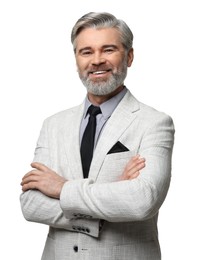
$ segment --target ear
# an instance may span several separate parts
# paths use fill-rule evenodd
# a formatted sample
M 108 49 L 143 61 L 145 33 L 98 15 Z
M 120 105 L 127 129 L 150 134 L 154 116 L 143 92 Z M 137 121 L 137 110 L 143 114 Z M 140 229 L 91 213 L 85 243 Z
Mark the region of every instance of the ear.
M 132 47 L 128 52 L 127 66 L 130 67 L 132 64 L 134 57 L 134 50 Z

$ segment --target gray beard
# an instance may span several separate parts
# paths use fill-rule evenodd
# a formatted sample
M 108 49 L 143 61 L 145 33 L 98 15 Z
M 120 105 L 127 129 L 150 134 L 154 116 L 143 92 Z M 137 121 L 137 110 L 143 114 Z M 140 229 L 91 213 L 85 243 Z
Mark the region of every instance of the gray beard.
M 99 96 L 103 96 L 111 93 L 115 91 L 118 87 L 123 85 L 125 79 L 127 74 L 127 62 L 123 62 L 122 66 L 116 73 L 112 73 L 108 80 L 103 81 L 101 80 L 94 82 L 87 77 L 79 74 L 79 76 L 83 84 L 86 88 L 88 92 L 93 94 L 94 95 Z

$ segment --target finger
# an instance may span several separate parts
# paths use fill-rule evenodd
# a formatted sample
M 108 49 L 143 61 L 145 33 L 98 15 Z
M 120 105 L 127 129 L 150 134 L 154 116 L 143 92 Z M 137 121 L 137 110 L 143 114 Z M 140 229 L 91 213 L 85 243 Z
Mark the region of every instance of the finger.
M 126 174 L 128 178 L 132 175 L 141 170 L 145 167 L 145 163 L 146 162 L 142 161 L 141 162 L 136 165 L 135 165 L 127 172 L 126 173 Z
M 50 170 L 47 166 L 41 163 L 37 162 L 32 162 L 31 165 L 32 168 L 35 168 L 40 171 L 44 171 L 42 172 Z
M 137 171 L 133 173 L 129 176 L 125 175 L 122 175 L 119 180 L 130 180 L 134 179 L 138 177 L 140 173 L 141 172 Z
M 133 161 L 131 165 L 130 163 L 130 169 L 131 169 L 138 166 L 143 163 L 145 163 L 146 159 L 145 161 L 145 158 L 138 158 L 138 159 Z
M 27 175 L 24 179 L 23 177 L 21 184 L 23 187 L 23 185 L 33 181 L 35 182 L 38 181 L 38 176 L 37 175 L 29 174 L 31 175 Z
M 37 182 L 30 182 L 28 183 L 23 185 L 22 187 L 22 191 L 24 192 L 31 189 L 31 190 L 36 189 L 37 189 Z
M 145 161 L 145 159 L 143 158 L 138 157 L 140 156 L 135 156 L 137 157 L 133 157 L 128 163 L 125 168 L 127 170 L 125 171 L 130 171 L 131 170 L 135 167 L 141 163 L 144 163 Z
M 22 180 L 26 179 L 28 177 L 33 175 L 37 175 L 41 173 L 40 171 L 36 170 L 32 170 L 30 171 L 23 176 Z
M 130 180 L 134 179 L 138 177 L 140 173 L 139 171 L 136 171 L 134 174 L 130 175 L 128 179 Z
M 127 170 L 125 171 L 123 175 L 125 179 L 129 179 L 133 177 L 130 176 L 134 176 L 135 173 L 141 170 L 145 167 L 145 163 L 143 162 L 142 162 L 138 164 L 133 166 L 132 168 L 127 171 Z
M 126 168 L 128 171 L 131 167 L 132 169 L 133 164 L 134 164 L 139 160 L 140 156 L 141 155 L 137 155 L 133 157 L 132 157 L 129 161 L 126 166 Z

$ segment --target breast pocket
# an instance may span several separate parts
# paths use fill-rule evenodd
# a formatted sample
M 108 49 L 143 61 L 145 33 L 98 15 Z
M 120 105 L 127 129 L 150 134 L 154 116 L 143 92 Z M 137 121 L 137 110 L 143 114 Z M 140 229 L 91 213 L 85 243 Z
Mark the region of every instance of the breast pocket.
M 136 155 L 136 151 L 134 150 L 130 151 L 126 151 L 126 152 L 115 153 L 109 154 L 106 156 L 101 168 L 97 181 L 102 183 L 105 182 L 113 182 L 119 180 L 119 178 L 122 174 L 126 165 L 132 157 Z

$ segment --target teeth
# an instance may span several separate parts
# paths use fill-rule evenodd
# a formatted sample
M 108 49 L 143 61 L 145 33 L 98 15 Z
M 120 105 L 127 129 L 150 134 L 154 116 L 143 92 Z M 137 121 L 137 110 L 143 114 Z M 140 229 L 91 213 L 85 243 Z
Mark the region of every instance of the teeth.
M 93 72 L 93 74 L 102 74 L 106 72 L 107 71 L 95 71 L 97 72 Z

